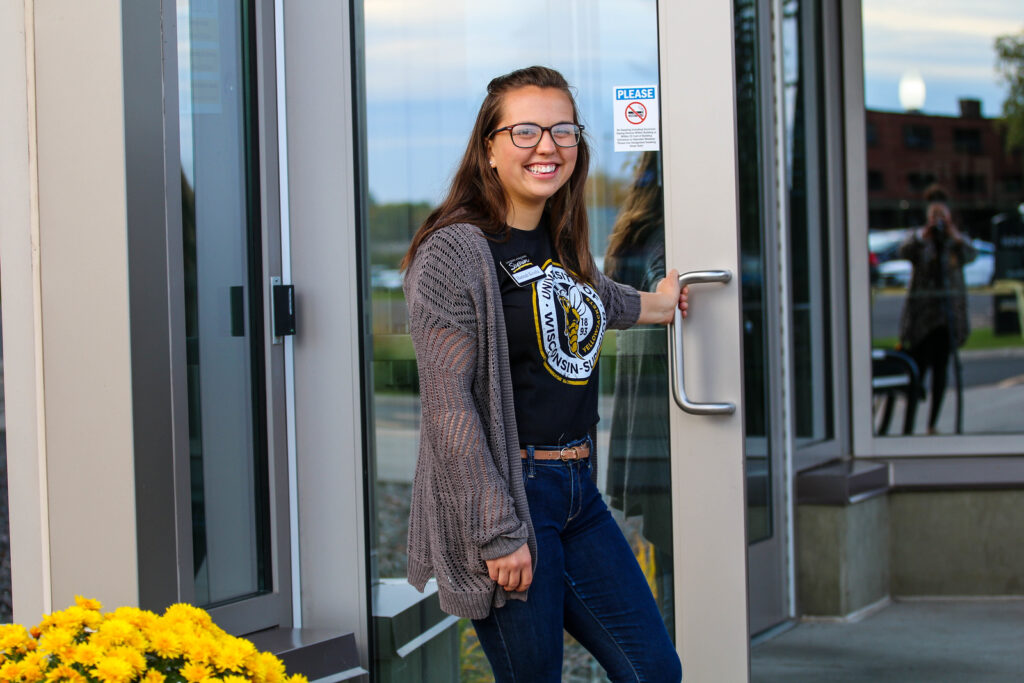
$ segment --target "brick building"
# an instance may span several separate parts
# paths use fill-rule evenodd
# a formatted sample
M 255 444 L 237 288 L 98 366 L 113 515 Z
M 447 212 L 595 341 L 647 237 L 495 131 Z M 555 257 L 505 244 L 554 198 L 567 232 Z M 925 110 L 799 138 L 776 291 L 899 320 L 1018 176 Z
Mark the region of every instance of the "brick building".
M 990 238 L 990 222 L 993 215 L 1013 209 L 1024 200 L 1022 173 L 1024 158 L 1019 150 L 1012 154 L 1007 153 L 1005 141 L 997 120 L 981 116 L 980 100 L 961 99 L 959 116 L 950 116 L 868 110 L 866 125 L 869 209 L 869 226 L 873 229 L 897 228 L 920 224 L 923 220 L 924 190 L 933 183 L 940 183 L 947 189 L 956 218 L 973 237 Z

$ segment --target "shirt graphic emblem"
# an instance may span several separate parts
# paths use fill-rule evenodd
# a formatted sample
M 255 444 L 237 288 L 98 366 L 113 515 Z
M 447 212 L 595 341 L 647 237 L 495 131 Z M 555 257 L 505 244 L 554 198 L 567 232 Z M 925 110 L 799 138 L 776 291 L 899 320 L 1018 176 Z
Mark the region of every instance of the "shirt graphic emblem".
M 534 311 L 540 351 L 546 369 L 559 380 L 571 384 L 586 385 L 594 369 L 599 356 L 606 325 L 604 306 L 595 290 L 589 285 L 575 281 L 559 264 L 549 260 L 543 265 L 544 277 L 534 285 Z

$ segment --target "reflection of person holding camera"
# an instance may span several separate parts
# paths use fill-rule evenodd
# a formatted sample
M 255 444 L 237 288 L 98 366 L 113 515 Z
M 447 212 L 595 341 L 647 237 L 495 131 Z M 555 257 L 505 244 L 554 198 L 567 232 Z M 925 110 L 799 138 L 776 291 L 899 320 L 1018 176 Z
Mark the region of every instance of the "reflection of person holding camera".
M 975 251 L 970 242 L 954 225 L 946 200 L 946 193 L 940 186 L 931 186 L 924 196 L 928 202 L 925 227 L 913 232 L 900 246 L 898 256 L 911 262 L 913 270 L 901 318 L 900 339 L 903 347 L 917 363 L 922 383 L 926 374 L 931 373 L 931 399 L 927 433 L 934 434 L 946 387 L 947 369 L 951 354 L 966 341 L 969 330 L 965 281 L 963 275 L 963 266 L 975 258 Z

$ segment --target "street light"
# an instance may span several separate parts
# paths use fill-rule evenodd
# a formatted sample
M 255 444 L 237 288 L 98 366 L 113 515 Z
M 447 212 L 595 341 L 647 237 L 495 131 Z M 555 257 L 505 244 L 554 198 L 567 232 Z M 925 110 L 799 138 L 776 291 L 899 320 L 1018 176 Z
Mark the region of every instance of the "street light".
M 923 109 L 926 97 L 926 85 L 919 71 L 911 69 L 905 72 L 902 76 L 899 83 L 899 99 L 901 107 L 906 111 L 919 111 Z

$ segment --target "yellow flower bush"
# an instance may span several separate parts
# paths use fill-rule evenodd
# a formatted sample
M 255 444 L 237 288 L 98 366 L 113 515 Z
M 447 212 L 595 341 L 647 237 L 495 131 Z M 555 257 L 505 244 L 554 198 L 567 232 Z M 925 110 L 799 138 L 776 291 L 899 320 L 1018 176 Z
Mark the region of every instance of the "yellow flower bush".
M 62 611 L 46 615 L 41 622 L 30 630 L 15 624 L 0 625 L 0 683 L 307 683 L 305 677 L 298 675 L 287 676 L 282 662 L 272 654 L 258 651 L 249 641 L 229 635 L 217 626 L 204 610 L 185 604 L 172 605 L 161 616 L 136 608 L 122 607 L 110 613 L 100 614 L 101 604 L 95 600 L 76 597 L 76 604 Z

